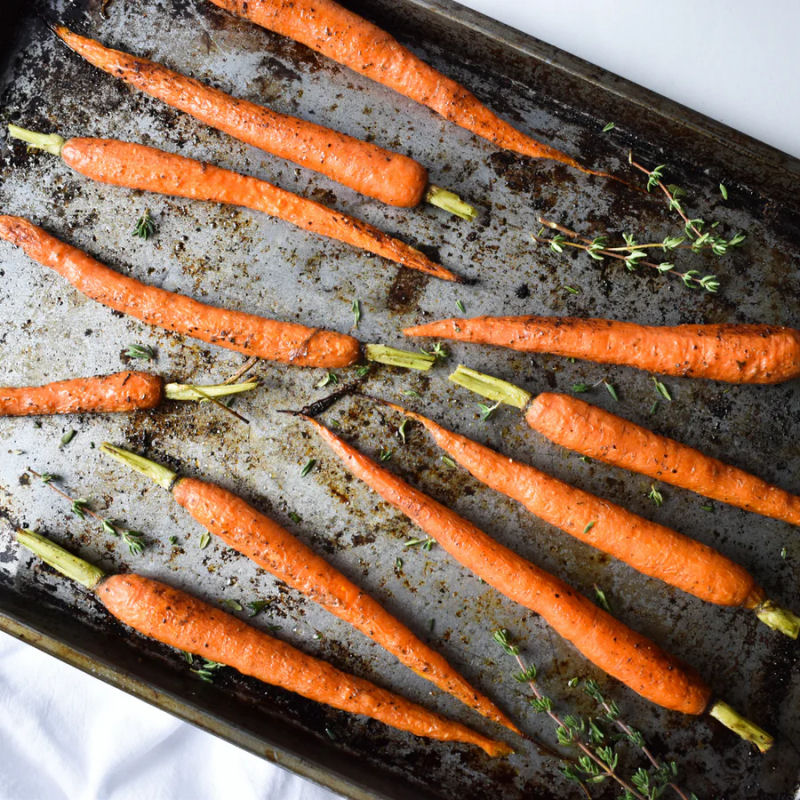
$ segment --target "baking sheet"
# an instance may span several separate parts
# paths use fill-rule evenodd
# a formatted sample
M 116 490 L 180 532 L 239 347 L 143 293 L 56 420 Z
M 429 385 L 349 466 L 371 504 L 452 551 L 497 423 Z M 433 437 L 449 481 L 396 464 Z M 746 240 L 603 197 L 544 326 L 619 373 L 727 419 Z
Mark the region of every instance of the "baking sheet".
M 457 313 L 528 313 L 595 315 L 652 323 L 762 321 L 800 326 L 796 161 L 449 2 L 349 3 L 386 27 L 431 63 L 466 85 L 512 122 L 586 162 L 625 174 L 629 148 L 647 164 L 668 163 L 668 179 L 687 188 L 694 213 L 748 233 L 747 246 L 718 262 L 697 258 L 690 266 L 721 275 L 720 294 L 693 293 L 672 281 L 533 247 L 537 213 L 593 232 L 628 230 L 659 239 L 676 228 L 663 203 L 560 167 L 499 151 L 427 110 L 301 47 L 200 2 L 111 2 L 103 19 L 98 1 L 46 3 L 41 13 L 125 50 L 152 58 L 230 92 L 411 154 L 431 167 L 432 180 L 479 204 L 482 217 L 472 226 L 431 208 L 391 209 L 224 136 L 101 74 L 60 45 L 34 13 L 19 24 L 3 78 L 3 120 L 69 135 L 110 136 L 148 143 L 252 174 L 333 205 L 425 248 L 475 285 L 447 285 L 253 212 L 148 195 L 90 183 L 54 158 L 5 143 L 0 151 L 0 202 L 4 211 L 26 216 L 127 274 L 209 302 L 351 332 L 353 299 L 362 303 L 359 339 L 403 346 L 402 326 Z M 394 449 L 389 466 L 517 550 L 589 594 L 600 585 L 617 616 L 698 667 L 717 693 L 780 737 L 773 752 L 761 758 L 714 723 L 667 713 L 642 700 L 583 661 L 539 620 L 468 575 L 439 549 L 403 548 L 418 531 L 347 474 L 301 423 L 276 413 L 325 394 L 314 386 L 325 373 L 261 364 L 261 391 L 235 400 L 249 427 L 209 406 L 165 405 L 153 412 L 117 416 L 0 420 L 0 508 L 13 523 L 37 528 L 110 570 L 134 569 L 180 586 L 213 602 L 269 600 L 269 607 L 252 621 L 317 655 L 486 732 L 498 731 L 412 674 L 371 642 L 215 541 L 201 551 L 202 530 L 159 489 L 118 468 L 96 450 L 109 439 L 237 491 L 327 557 L 448 657 L 451 663 L 539 737 L 554 742 L 551 724 L 529 712 L 510 664 L 490 638 L 495 627 L 509 628 L 561 710 L 590 711 L 586 699 L 565 687 L 572 676 L 596 679 L 663 756 L 679 761 L 683 783 L 700 796 L 791 798 L 800 777 L 797 646 L 760 625 L 746 612 L 714 608 L 644 577 L 572 540 L 445 464 L 420 429 L 411 426 L 406 447 L 397 439 L 398 418 L 362 401 L 345 402 L 327 413 L 366 452 Z M 195 680 L 180 655 L 130 634 L 100 612 L 96 602 L 17 551 L 5 525 L 0 532 L 0 600 L 4 628 L 229 739 L 353 797 L 526 797 L 570 794 L 553 760 L 524 743 L 509 760 L 492 761 L 470 748 L 429 743 L 323 707 L 225 671 L 212 687 Z M 648 501 L 649 480 L 582 460 L 530 432 L 512 408 L 482 424 L 476 400 L 444 379 L 459 361 L 539 391 L 607 378 L 618 388 L 618 404 L 600 388 L 588 399 L 796 491 L 800 464 L 797 381 L 777 387 L 732 387 L 701 381 L 667 379 L 674 401 L 648 417 L 655 394 L 649 376 L 632 370 L 453 344 L 451 360 L 425 376 L 377 369 L 366 384 L 371 393 L 403 400 L 463 433 L 708 543 L 747 566 L 776 600 L 797 610 L 800 547 L 791 526 L 727 508 L 666 486 L 661 509 Z M 9 246 L 1 246 L 2 382 L 21 385 L 122 369 L 130 343 L 150 344 L 159 354 L 152 368 L 173 381 L 215 382 L 236 371 L 243 357 L 148 328 L 93 303 Z M 145 533 L 149 546 L 137 559 L 24 473 L 26 467 L 59 475 L 65 489 L 90 499 L 97 510 Z M 158 234 L 146 242 L 130 235 L 145 207 L 154 215 Z M 311 457 L 318 466 L 304 478 L 301 466 Z M 718 201 L 718 183 L 728 186 L 729 202 Z M 73 428 L 78 434 L 64 447 L 60 437 Z

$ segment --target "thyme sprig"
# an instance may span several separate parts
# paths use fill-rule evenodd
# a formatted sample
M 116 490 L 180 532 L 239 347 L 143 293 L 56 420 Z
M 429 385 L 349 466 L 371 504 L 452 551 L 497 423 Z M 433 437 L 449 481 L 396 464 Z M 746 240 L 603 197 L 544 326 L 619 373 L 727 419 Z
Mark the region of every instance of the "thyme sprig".
M 135 344 L 131 344 L 126 347 L 123 353 L 126 357 L 133 359 L 148 360 L 155 360 L 155 352 L 152 347 L 147 345 Z
M 502 403 L 499 401 L 491 405 L 479 402 L 478 407 L 480 411 L 480 420 L 483 422 L 487 422 Z
M 149 209 L 146 209 L 143 215 L 138 219 L 132 232 L 133 236 L 141 238 L 145 240 L 149 239 L 155 232 L 155 224 Z
M 680 187 L 673 184 L 666 185 L 663 181 L 663 171 L 666 165 L 660 165 L 651 171 L 635 161 L 631 152 L 628 159 L 631 166 L 648 176 L 647 191 L 659 188 L 667 198 L 670 210 L 676 211 L 683 221 L 686 238 L 690 240 L 689 248 L 696 252 L 705 249 L 709 249 L 717 256 L 725 255 L 729 248 L 741 246 L 747 236 L 743 233 L 737 233 L 729 241 L 713 232 L 718 223 L 707 224 L 705 220 L 698 218 L 690 218 L 685 211 L 680 199 L 686 196 L 686 192 Z M 720 188 L 723 199 L 727 199 L 727 191 L 721 183 Z
M 137 556 L 142 553 L 146 545 L 145 537 L 140 532 L 128 529 L 111 519 L 106 518 L 92 509 L 87 499 L 82 497 L 75 498 L 54 484 L 56 477 L 48 473 L 41 474 L 29 467 L 28 472 L 39 479 L 49 488 L 70 502 L 72 512 L 82 520 L 85 520 L 87 515 L 100 522 L 103 531 L 119 538 L 127 545 L 131 554 Z
M 585 393 L 601 385 L 605 387 L 610 396 L 616 401 L 619 402 L 619 396 L 616 387 L 606 378 L 604 377 L 591 384 L 587 384 L 582 382 L 576 383 L 571 386 L 571 390 L 575 393 Z
M 184 656 L 187 662 L 191 667 L 190 671 L 199 679 L 207 683 L 213 683 L 217 672 L 226 665 L 206 658 L 199 659 L 200 664 L 195 662 L 195 657 L 190 653 L 184 651 Z
M 666 237 L 662 242 L 638 243 L 631 234 L 623 234 L 625 246 L 609 246 L 607 236 L 588 238 L 571 229 L 552 221 L 539 217 L 538 221 L 543 227 L 538 233 L 531 236 L 535 241 L 547 245 L 556 253 L 563 253 L 565 247 L 583 250 L 594 260 L 601 261 L 607 257 L 623 262 L 628 270 L 632 272 L 643 266 L 654 269 L 663 275 L 669 274 L 681 279 L 687 288 L 700 289 L 713 293 L 717 291 L 720 284 L 715 274 L 702 274 L 697 270 L 691 269 L 684 272 L 679 271 L 673 262 L 669 261 L 656 262 L 648 260 L 645 250 L 659 247 L 664 253 L 670 253 L 678 249 L 693 248 L 693 244 L 685 244 L 685 237 Z M 551 237 L 542 236 L 545 227 L 558 232 Z M 733 238 L 727 245 L 732 246 L 737 237 Z M 735 244 L 742 243 L 743 238 Z
M 657 800 L 667 787 L 672 788 L 681 800 L 697 800 L 694 794 L 686 794 L 673 780 L 677 773 L 676 762 L 663 762 L 657 759 L 646 746 L 642 734 L 622 721 L 616 704 L 605 699 L 595 681 L 584 681 L 584 690 L 602 709 L 604 715 L 601 719 L 571 715 L 560 716 L 554 709 L 552 699 L 543 692 L 539 685 L 536 665 L 527 665 L 521 656 L 519 647 L 511 642 L 505 628 L 494 631 L 493 638 L 506 654 L 514 658 L 521 671 L 514 675 L 515 680 L 528 686 L 533 696 L 528 702 L 536 713 L 545 713 L 556 726 L 556 736 L 560 745 L 575 747 L 580 753 L 574 764 L 562 759 L 562 772 L 567 779 L 577 783 L 590 798 L 587 785 L 598 784 L 610 778 L 622 788 L 621 800 Z M 603 728 L 610 724 L 623 733 L 624 738 L 643 753 L 650 763 L 650 769 L 637 768 L 628 780 L 620 772 L 616 740 Z M 579 683 L 573 678 L 568 685 L 573 688 Z
M 583 690 L 586 694 L 597 702 L 604 712 L 606 720 L 611 723 L 622 732 L 628 741 L 642 752 L 653 768 L 652 773 L 640 768 L 633 774 L 632 781 L 642 791 L 650 790 L 648 797 L 657 798 L 665 788 L 670 788 L 683 800 L 697 800 L 696 795 L 692 793 L 687 794 L 671 779 L 677 776 L 677 766 L 674 761 L 666 762 L 657 759 L 647 746 L 642 733 L 621 720 L 619 709 L 614 701 L 607 701 L 602 694 L 597 683 L 591 680 L 586 680 L 583 686 Z
M 445 345 L 441 342 L 436 342 L 430 350 L 426 350 L 423 348 L 420 350 L 423 354 L 433 356 L 435 360 L 446 360 L 450 354 Z

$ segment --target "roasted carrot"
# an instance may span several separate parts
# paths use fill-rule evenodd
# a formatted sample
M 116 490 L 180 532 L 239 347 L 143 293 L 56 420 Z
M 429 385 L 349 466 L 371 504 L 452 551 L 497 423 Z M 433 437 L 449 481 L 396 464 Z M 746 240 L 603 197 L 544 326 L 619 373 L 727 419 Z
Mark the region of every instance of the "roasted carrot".
M 83 138 L 64 139 L 56 134 L 44 135 L 9 124 L 9 135 L 37 148 L 61 157 L 68 166 L 86 177 L 104 183 L 173 196 L 242 206 L 277 217 L 312 233 L 335 239 L 444 280 L 459 281 L 458 276 L 432 261 L 420 251 L 365 222 L 288 191 L 262 180 L 144 145 L 111 139 Z
M 656 373 L 740 383 L 778 383 L 800 376 L 800 330 L 777 326 L 725 324 L 703 325 L 647 326 L 614 320 L 532 316 L 506 317 L 483 317 L 468 319 L 446 319 L 404 329 L 407 336 L 426 336 L 501 346 L 524 352 L 547 353 L 608 364 L 623 364 Z
M 427 170 L 413 159 L 314 123 L 289 116 L 235 97 L 146 59 L 105 47 L 97 41 L 79 35 L 62 26 L 55 26 L 54 31 L 67 45 L 93 65 L 207 124 L 251 145 L 315 171 L 359 192 L 388 204 L 412 208 L 425 200 L 465 219 L 474 219 L 476 210 L 451 192 L 429 183 Z
M 238 311 L 233 311 L 204 304 L 179 294 L 143 284 L 134 279 L 121 275 L 80 250 L 61 241 L 23 218 L 0 214 L 0 237 L 21 248 L 32 259 L 60 274 L 85 295 L 115 310 L 128 314 L 149 324 L 184 334 L 203 341 L 260 358 L 302 366 L 341 367 L 357 363 L 361 355 L 360 343 L 351 336 L 298 324 L 272 320 Z
M 535 398 L 526 390 L 497 378 L 461 366 L 448 378 L 455 383 L 488 398 L 511 405 L 525 412 L 526 421 L 531 427 L 558 444 L 586 455 L 747 510 L 795 524 L 800 526 L 800 496 L 793 495 L 754 476 L 671 439 L 661 436 L 611 413 L 565 394 L 543 393 Z
M 449 665 L 444 658 L 422 642 L 412 631 L 383 609 L 381 605 L 275 521 L 262 514 L 233 493 L 217 485 L 196 479 L 180 477 L 174 472 L 143 457 L 106 443 L 100 449 L 127 466 L 144 474 L 172 493 L 173 498 L 203 527 L 220 538 L 228 545 L 332 613 L 349 623 L 390 652 L 413 671 L 485 716 L 516 731 L 516 727 L 490 700 L 479 693 Z
M 183 591 L 138 574 L 107 575 L 95 566 L 75 556 L 48 539 L 32 531 L 19 531 L 18 541 L 63 574 L 93 591 L 111 615 L 142 635 L 185 652 L 229 666 L 244 674 L 332 707 L 376 719 L 388 725 L 426 738 L 474 744 L 491 756 L 506 755 L 513 751 L 504 743 L 490 739 L 459 723 L 449 720 L 368 681 L 337 669 L 327 662 L 308 655 L 229 614 Z
M 591 174 L 606 176 L 608 174 L 587 169 L 565 153 L 525 135 L 497 116 L 464 87 L 428 65 L 380 28 L 331 0 L 211 0 L 215 5 L 256 24 L 302 43 L 314 50 L 428 107 L 448 120 L 501 147 L 533 158 L 550 159 Z
M 422 415 L 385 401 L 380 401 L 423 425 L 439 447 L 481 482 L 521 503 L 533 514 L 577 539 L 617 558 L 645 575 L 654 577 L 708 602 L 752 610 L 772 627 L 777 613 L 787 623 L 779 630 L 792 638 L 797 638 L 800 631 L 800 617 L 778 607 L 745 569 L 717 551 L 674 530 L 639 516 L 618 505 L 572 486 L 529 465 L 516 461 L 470 439 L 451 431 Z
M 65 380 L 38 386 L 14 387 L 0 387 L 0 416 L 14 416 L 100 412 L 121 412 L 157 407 L 164 399 L 201 401 L 205 399 L 236 394 L 256 388 L 256 382 L 199 386 L 164 382 L 160 376 L 140 371 L 121 371 L 114 374 Z
M 331 450 L 340 458 L 346 469 L 373 489 L 380 497 L 403 513 L 443 547 L 452 557 L 499 592 L 542 616 L 559 634 L 574 645 L 586 658 L 642 696 L 666 708 L 694 715 L 712 712 L 716 705 L 711 703 L 711 689 L 693 669 L 662 650 L 650 640 L 627 627 L 561 580 L 541 569 L 493 539 L 454 511 L 413 487 L 357 450 L 315 419 L 300 414 L 315 430 Z
M 604 462 L 646 475 L 719 501 L 800 526 L 800 497 L 770 484 L 743 470 L 732 466 L 681 443 L 655 433 L 620 417 L 563 394 L 542 393 L 533 400 L 526 413 L 526 421 L 531 427 L 558 444 Z

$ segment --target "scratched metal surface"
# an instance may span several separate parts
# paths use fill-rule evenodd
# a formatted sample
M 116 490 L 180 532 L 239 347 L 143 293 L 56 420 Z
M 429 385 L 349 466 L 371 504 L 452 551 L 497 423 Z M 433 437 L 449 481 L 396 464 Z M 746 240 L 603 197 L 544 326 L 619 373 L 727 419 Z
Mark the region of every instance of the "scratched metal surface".
M 721 275 L 719 295 L 688 292 L 678 282 L 533 248 L 529 236 L 537 212 L 592 232 L 629 230 L 659 239 L 676 228 L 661 202 L 562 168 L 505 154 L 424 109 L 286 40 L 192 0 L 114 1 L 103 20 L 97 0 L 53 0 L 41 10 L 111 45 L 150 57 L 237 94 L 409 153 L 431 166 L 432 179 L 481 205 L 481 220 L 470 226 L 428 207 L 409 211 L 386 207 L 223 136 L 98 72 L 59 45 L 35 14 L 20 23 L 7 56 L 1 98 L 3 120 L 69 135 L 112 136 L 156 145 L 257 175 L 362 217 L 437 254 L 444 264 L 477 282 L 465 287 L 437 282 L 252 212 L 154 196 L 89 183 L 55 158 L 0 144 L 0 208 L 25 216 L 130 275 L 210 302 L 349 332 L 352 299 L 361 299 L 360 339 L 402 345 L 401 325 L 454 314 L 460 299 L 468 312 L 597 315 L 649 323 L 757 321 L 799 325 L 798 162 L 445 0 L 353 3 L 518 125 L 589 163 L 625 173 L 628 148 L 648 163 L 669 163 L 669 179 L 690 188 L 689 207 L 749 236 L 747 247 L 713 265 L 699 257 L 686 265 Z M 368 453 L 392 448 L 391 468 L 589 595 L 598 584 L 619 617 L 696 666 L 719 694 L 779 737 L 773 752 L 760 758 L 713 722 L 663 712 L 602 675 L 548 630 L 540 618 L 508 602 L 457 566 L 441 551 L 402 547 L 417 531 L 346 473 L 301 424 L 275 412 L 319 397 L 322 372 L 261 365 L 256 369 L 264 388 L 235 402 L 253 424 L 246 426 L 210 407 L 171 406 L 125 416 L 0 420 L 0 507 L 10 522 L 40 529 L 110 570 L 136 569 L 216 602 L 267 600 L 270 606 L 252 621 L 314 654 L 487 732 L 502 733 L 430 687 L 358 634 L 215 541 L 201 551 L 199 527 L 161 491 L 102 458 L 96 445 L 108 439 L 232 488 L 272 515 L 376 596 L 520 721 L 526 731 L 553 743 L 550 723 L 532 715 L 490 633 L 503 625 L 519 640 L 560 710 L 590 711 L 586 700 L 565 686 L 571 676 L 596 678 L 662 757 L 679 761 L 683 782 L 701 797 L 789 798 L 797 788 L 800 682 L 796 645 L 761 627 L 749 613 L 715 608 L 643 577 L 559 533 L 445 464 L 422 432 L 411 425 L 405 447 L 396 436 L 399 419 L 363 402 L 343 402 L 325 416 Z M 551 759 L 523 741 L 508 760 L 492 761 L 470 748 L 427 743 L 225 672 L 212 687 L 191 678 L 180 655 L 131 634 L 108 620 L 94 601 L 17 551 L 4 524 L 0 533 L 0 622 L 4 629 L 268 758 L 354 797 L 575 797 Z M 713 545 L 748 567 L 776 600 L 799 609 L 800 540 L 790 526 L 718 505 L 666 486 L 660 509 L 647 500 L 648 480 L 584 461 L 528 431 L 516 411 L 507 408 L 481 424 L 475 400 L 445 381 L 449 367 L 461 361 L 539 391 L 607 378 L 619 389 L 618 404 L 599 388 L 588 399 L 798 491 L 798 386 L 732 387 L 701 381 L 667 380 L 674 401 L 648 416 L 655 393 L 649 376 L 630 370 L 454 345 L 450 361 L 424 376 L 376 369 L 366 385 L 372 393 L 396 400 L 410 388 L 422 396 L 406 400 L 453 428 Z M 216 382 L 235 371 L 242 357 L 157 331 L 96 305 L 4 243 L 0 247 L 0 379 L 11 386 L 121 369 L 125 345 L 139 341 L 157 349 L 154 371 L 177 381 Z M 59 475 L 63 486 L 107 515 L 145 533 L 149 545 L 138 559 L 25 474 L 26 466 Z M 131 237 L 132 223 L 148 207 L 159 230 L 149 242 Z M 720 180 L 730 188 L 728 203 L 713 202 Z M 299 472 L 310 457 L 318 466 L 304 479 Z M 66 447 L 58 443 L 70 428 L 78 432 Z M 611 135 L 599 131 L 609 119 L 618 123 Z

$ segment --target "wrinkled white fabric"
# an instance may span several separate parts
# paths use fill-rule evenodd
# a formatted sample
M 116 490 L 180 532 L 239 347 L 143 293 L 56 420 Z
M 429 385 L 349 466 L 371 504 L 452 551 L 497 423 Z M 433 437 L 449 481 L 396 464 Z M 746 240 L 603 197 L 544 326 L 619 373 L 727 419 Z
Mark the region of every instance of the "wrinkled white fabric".
M 7 800 L 181 800 L 185 798 L 211 800 L 336 800 L 340 797 L 175 718 L 9 636 L 0 633 L 0 799 Z

